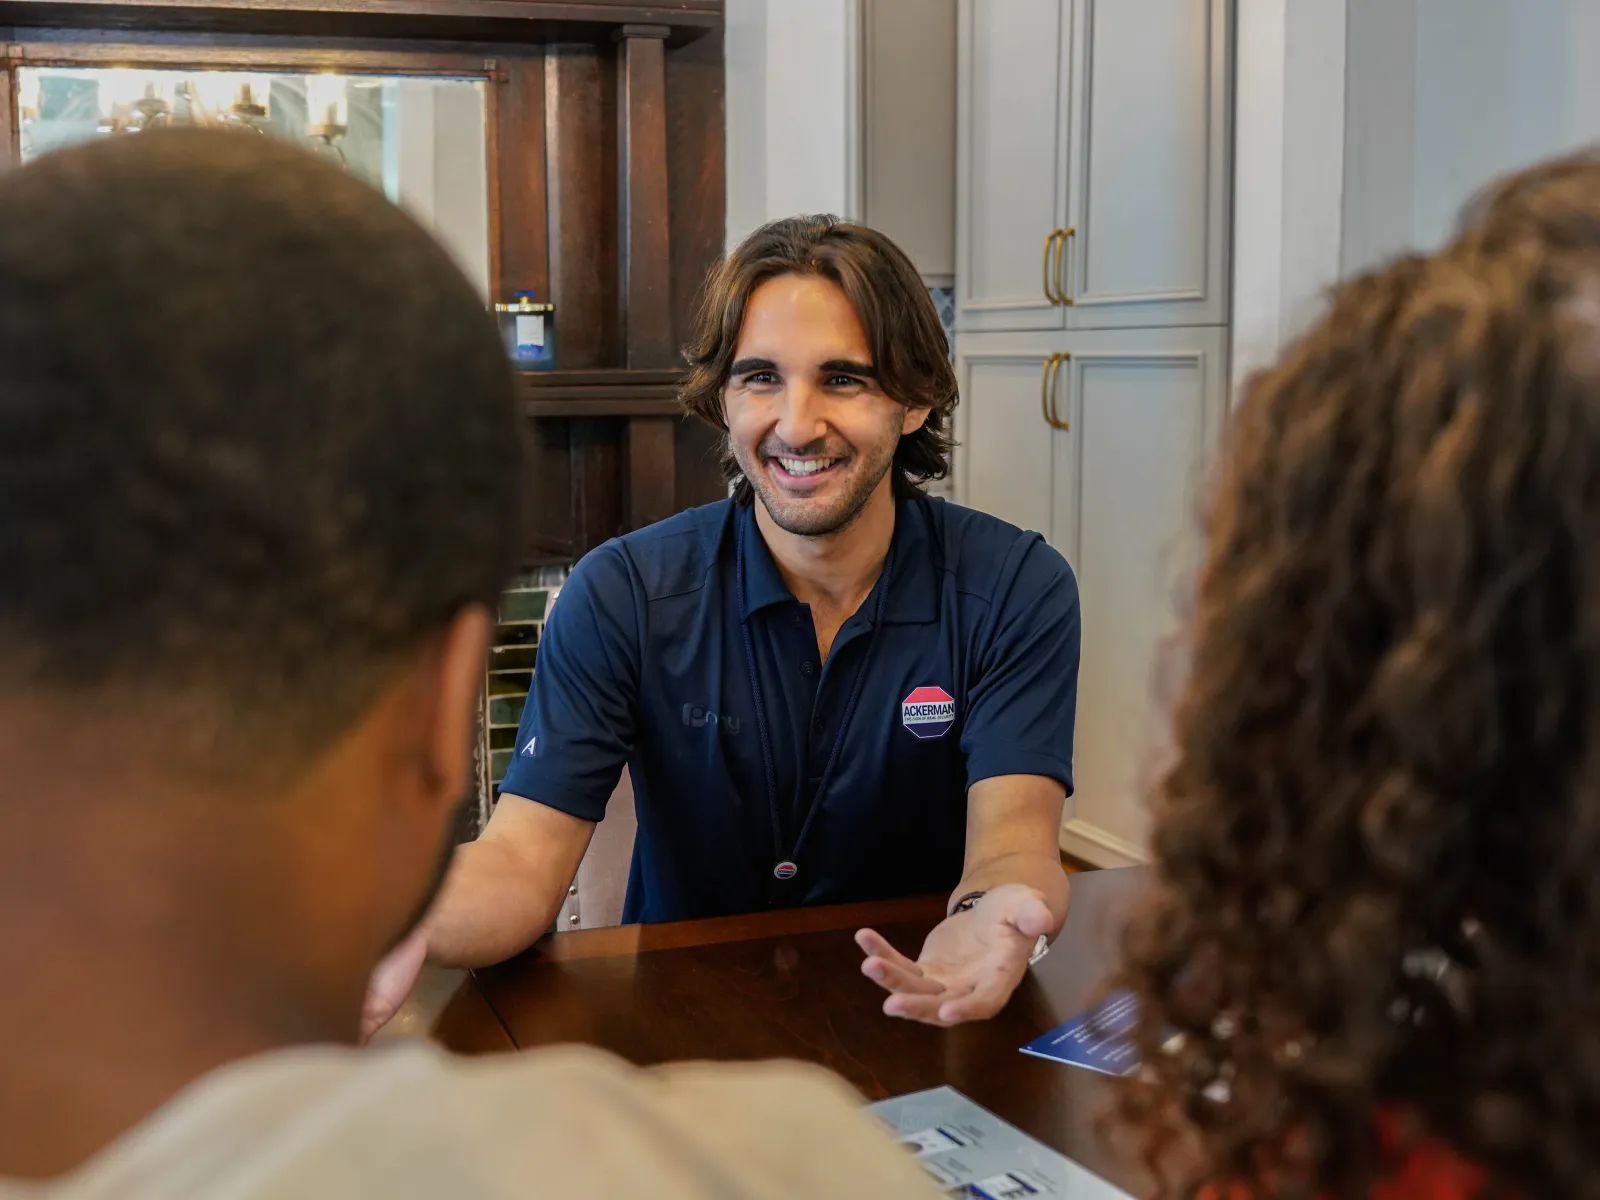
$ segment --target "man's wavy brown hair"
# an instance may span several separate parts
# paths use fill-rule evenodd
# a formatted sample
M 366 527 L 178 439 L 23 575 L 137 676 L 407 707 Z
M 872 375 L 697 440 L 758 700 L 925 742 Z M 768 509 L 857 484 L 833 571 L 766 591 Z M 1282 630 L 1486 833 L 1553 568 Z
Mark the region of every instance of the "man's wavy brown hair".
M 924 495 L 922 484 L 946 477 L 954 442 L 951 427 L 958 391 L 944 330 L 929 293 L 913 264 L 894 242 L 881 232 L 828 215 L 783 218 L 757 229 L 713 269 L 697 316 L 694 335 L 685 352 L 689 367 L 678 397 L 684 409 L 727 434 L 723 399 L 749 299 L 761 284 L 784 275 L 812 275 L 835 283 L 852 303 L 871 350 L 879 384 L 886 395 L 905 407 L 930 409 L 923 426 L 900 439 L 894 456 L 892 483 L 897 498 Z M 721 465 L 739 503 L 748 503 L 754 493 L 725 440 Z
M 1469 208 L 1454 240 L 1437 254 L 1402 258 L 1339 289 L 1324 320 L 1252 383 L 1236 413 L 1204 525 L 1208 554 L 1198 579 L 1175 718 L 1175 757 L 1153 800 L 1157 896 L 1128 931 L 1122 980 L 1140 996 L 1143 1074 L 1121 1086 L 1115 1118 L 1177 1195 L 1203 1181 L 1235 1195 L 1365 1197 L 1415 1138 L 1431 1139 L 1484 1169 L 1497 1195 L 1600 1197 L 1600 159 L 1578 156 L 1502 180 Z

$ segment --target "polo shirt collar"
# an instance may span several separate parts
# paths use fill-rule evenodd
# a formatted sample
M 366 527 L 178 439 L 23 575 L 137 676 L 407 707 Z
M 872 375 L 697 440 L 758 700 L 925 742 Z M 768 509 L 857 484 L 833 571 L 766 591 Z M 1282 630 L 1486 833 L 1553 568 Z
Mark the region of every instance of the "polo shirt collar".
M 754 514 L 754 505 L 760 501 L 752 499 L 750 503 L 741 505 L 736 502 L 735 534 L 743 546 L 745 572 L 743 618 L 748 619 L 753 613 L 780 603 L 792 603 L 796 600 L 785 583 L 758 528 Z
M 894 533 L 892 537 L 893 561 L 884 622 L 904 624 L 929 623 L 937 621 L 938 575 L 940 569 L 929 534 L 929 516 L 924 510 L 928 501 L 898 501 Z M 795 602 L 776 565 L 755 521 L 753 499 L 749 505 L 735 505 L 735 537 L 742 540 L 745 562 L 745 590 L 742 618 L 777 604 Z M 873 601 L 870 595 L 864 609 Z

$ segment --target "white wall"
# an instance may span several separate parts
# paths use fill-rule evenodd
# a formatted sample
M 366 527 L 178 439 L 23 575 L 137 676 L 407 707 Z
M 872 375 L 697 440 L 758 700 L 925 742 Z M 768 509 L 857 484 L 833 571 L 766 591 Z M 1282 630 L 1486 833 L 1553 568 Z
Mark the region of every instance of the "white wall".
M 858 0 L 861 11 L 860 77 L 861 81 L 860 219 L 891 237 L 913 262 L 930 286 L 953 287 L 955 269 L 958 18 L 958 0 Z
M 1319 301 L 1339 274 L 1342 225 L 1346 0 L 1244 0 L 1237 9 L 1232 377 L 1236 385 L 1274 357 L 1282 343 L 1317 313 Z
M 1417 35 L 1416 0 L 1348 0 L 1346 123 L 1342 267 L 1344 274 L 1408 248 L 1412 242 L 1416 149 Z
M 1462 202 L 1487 180 L 1505 170 L 1556 153 L 1568 142 L 1566 25 L 1570 14 L 1565 0 L 1417 0 L 1416 160 L 1413 205 L 1413 242 L 1429 248 L 1446 239 Z
M 859 12 L 855 0 L 726 0 L 725 53 L 727 68 L 727 157 L 728 199 L 727 236 L 730 246 L 767 219 L 807 212 L 856 216 L 856 134 Z
M 1353 272 L 1405 249 L 1432 249 L 1448 237 L 1462 204 L 1495 176 L 1600 139 L 1600 0 L 1349 0 L 1349 128 L 1343 266 Z
M 1233 378 L 1237 385 L 1318 314 L 1328 288 L 1339 279 L 1407 249 L 1433 249 L 1448 236 L 1460 207 L 1492 177 L 1600 138 L 1600 0 L 1240 0 L 1238 11 Z
M 730 247 L 766 219 L 766 39 L 767 35 L 766 0 L 725 0 L 724 51 L 725 60 L 726 180 L 726 237 Z

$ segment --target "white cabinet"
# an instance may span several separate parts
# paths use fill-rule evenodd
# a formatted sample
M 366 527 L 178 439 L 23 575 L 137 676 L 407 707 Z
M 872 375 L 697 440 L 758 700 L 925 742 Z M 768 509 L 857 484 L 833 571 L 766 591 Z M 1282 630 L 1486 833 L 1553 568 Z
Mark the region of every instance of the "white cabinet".
M 1049 342 L 1018 345 L 1015 337 L 960 335 L 956 344 L 956 371 L 962 401 L 956 411 L 956 431 L 959 447 L 954 458 L 956 495 L 964 504 L 996 515 L 1023 528 L 1038 531 L 1059 547 L 1054 525 L 1053 488 L 1057 452 L 1056 437 L 1042 415 L 1053 347 Z
M 1081 858 L 1108 865 L 1140 861 L 1145 830 L 1145 803 L 1164 713 L 1156 680 L 1161 645 L 1173 631 L 1176 593 L 1193 567 L 1198 544 L 1196 499 L 1226 409 L 1227 331 L 1219 326 L 1102 331 L 1060 335 L 1020 334 L 966 335 L 958 341 L 957 370 L 964 401 L 958 410 L 957 492 L 963 502 L 1043 534 L 1074 566 L 1080 587 L 1083 633 L 1075 750 L 1076 794 L 1068 803 L 1061 845 Z
M 958 16 L 957 91 L 957 329 L 1058 329 L 1063 327 L 1061 308 L 1044 294 L 1051 262 L 1046 246 L 1053 231 L 1066 223 L 1065 135 L 1063 74 L 1069 69 L 1070 0 L 961 0 Z
M 1122 328 L 1222 324 L 1228 316 L 1232 0 L 961 0 L 958 33 L 957 168 L 957 323 L 961 332 Z
M 1042 533 L 1073 563 L 1081 586 L 1083 636 L 1075 747 L 1076 790 L 1062 828 L 1062 848 L 1099 865 L 1142 859 L 1149 787 L 1159 766 L 1165 713 L 1155 671 L 1176 616 L 1175 596 L 1196 556 L 1197 493 L 1227 407 L 1234 0 L 960 0 L 957 33 L 957 363 L 962 402 L 957 414 L 956 499 Z
M 1120 863 L 1140 860 L 1146 832 L 1146 798 L 1160 754 L 1161 734 L 1167 715 L 1159 679 L 1162 649 L 1174 631 L 1179 591 L 1192 572 L 1199 546 L 1197 500 L 1226 407 L 1226 331 L 1218 327 L 1087 334 L 1060 375 L 1055 407 L 1071 428 L 1053 433 L 1058 449 L 1052 484 L 1052 522 L 1056 543 L 1078 572 L 1083 625 L 1075 764 L 1076 794 L 1070 799 L 1062 834 L 1062 847 L 1092 862 Z

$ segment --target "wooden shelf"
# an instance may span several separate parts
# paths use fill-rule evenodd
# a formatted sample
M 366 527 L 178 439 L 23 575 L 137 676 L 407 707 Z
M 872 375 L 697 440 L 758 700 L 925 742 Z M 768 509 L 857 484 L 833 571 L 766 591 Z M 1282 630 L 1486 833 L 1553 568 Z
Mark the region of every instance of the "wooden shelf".
M 524 417 L 637 417 L 682 415 L 676 399 L 681 371 L 612 369 L 535 372 L 518 372 L 517 379 L 519 409 Z
M 0 25 L 68 29 L 300 35 L 304 36 L 393 37 L 475 41 L 535 42 L 549 38 L 584 40 L 606 36 L 622 25 L 663 25 L 672 31 L 669 44 L 682 44 L 723 25 L 723 0 L 658 0 L 654 3 L 623 0 L 582 0 L 564 3 L 541 0 L 0 0 Z

